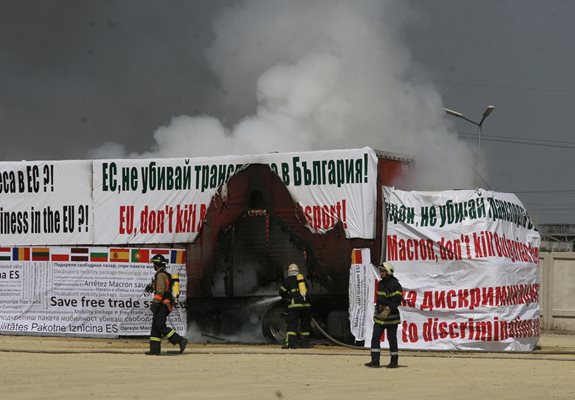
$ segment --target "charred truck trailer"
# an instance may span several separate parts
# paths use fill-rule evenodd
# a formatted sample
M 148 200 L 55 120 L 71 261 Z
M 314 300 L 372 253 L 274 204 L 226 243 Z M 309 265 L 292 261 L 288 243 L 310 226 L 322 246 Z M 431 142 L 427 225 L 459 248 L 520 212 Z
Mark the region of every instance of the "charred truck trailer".
M 281 342 L 284 338 L 285 323 L 282 318 L 283 308 L 278 296 L 279 285 L 289 263 L 297 263 L 310 284 L 310 299 L 315 320 L 325 331 L 338 340 L 352 341 L 348 319 L 348 286 L 352 248 L 370 248 L 373 263 L 380 262 L 385 244 L 382 185 L 397 186 L 407 177 L 412 160 L 409 156 L 364 149 L 282 154 L 285 158 L 264 163 L 250 163 L 240 166 L 216 191 L 202 218 L 201 227 L 195 240 L 186 245 L 188 327 L 208 337 L 238 340 Z M 307 201 L 298 199 L 291 189 L 296 186 L 309 186 Z M 334 187 L 337 195 L 324 197 L 324 187 Z M 210 172 L 206 169 L 204 177 L 209 178 Z M 354 190 L 347 190 L 344 186 L 354 186 Z

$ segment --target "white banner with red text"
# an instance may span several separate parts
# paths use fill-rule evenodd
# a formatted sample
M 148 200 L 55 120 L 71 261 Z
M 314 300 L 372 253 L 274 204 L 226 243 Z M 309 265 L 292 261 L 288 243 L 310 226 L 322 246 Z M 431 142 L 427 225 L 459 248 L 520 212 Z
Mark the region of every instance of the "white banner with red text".
M 144 292 L 145 287 L 150 284 L 155 272 L 149 261 L 154 254 L 162 254 L 169 260 L 168 272 L 180 274 L 181 295 L 169 317 L 168 324 L 185 336 L 187 329 L 187 322 L 185 309 L 186 285 L 185 250 L 164 248 L 156 249 L 108 247 L 2 247 L 0 251 L 0 334 L 24 334 L 54 336 L 62 335 L 88 337 L 150 336 L 152 314 L 149 308 L 153 296 Z
M 0 244 L 5 246 L 23 244 L 27 245 L 93 243 L 92 227 L 94 223 L 92 216 L 92 161 L 44 161 L 32 162 L 23 161 L 19 162 L 0 162 Z
M 433 192 L 407 192 L 384 187 L 387 228 L 386 253 L 404 290 L 404 299 L 400 308 L 402 322 L 398 331 L 399 348 L 442 350 L 533 351 L 540 335 L 538 251 L 540 237 L 519 199 L 515 195 L 481 190 L 472 190 Z M 379 279 L 369 274 L 363 282 L 365 288 L 352 288 L 357 292 L 371 290 Z M 369 347 L 372 333 L 365 328 L 363 336 L 356 336 L 356 340 L 365 340 L 365 346 Z M 372 312 L 375 297 L 366 306 L 365 313 Z M 387 347 L 387 340 L 382 336 L 382 348 Z M 350 278 L 350 297 L 352 289 Z
M 190 243 L 196 239 L 213 196 L 236 174 L 252 164 L 267 164 L 287 188 L 295 203 L 305 214 L 307 226 L 314 232 L 325 233 L 341 221 L 347 238 L 375 238 L 377 156 L 372 148 L 355 149 L 201 158 L 97 160 L 74 161 L 0 162 L 0 245 L 71 245 L 80 243 L 85 245 L 181 243 Z
M 533 350 L 537 343 L 540 333 L 538 252 L 540 237 L 520 200 L 513 194 L 481 190 L 454 190 L 438 192 L 408 192 L 383 187 L 387 226 L 387 260 L 395 266 L 395 274 L 404 288 L 404 300 L 401 307 L 402 323 L 398 334 L 400 346 L 408 349 L 514 351 Z
M 280 178 L 296 203 L 306 215 L 307 225 L 312 231 L 323 233 L 333 228 L 337 222 L 342 222 L 348 238 L 375 238 L 375 227 L 377 156 L 371 148 L 322 151 L 295 153 L 276 153 L 261 155 L 212 157 L 208 158 L 121 160 L 94 160 L 94 173 L 95 243 L 133 244 L 138 243 L 189 243 L 196 239 L 211 201 L 217 190 L 228 182 L 231 177 L 251 164 L 266 164 Z

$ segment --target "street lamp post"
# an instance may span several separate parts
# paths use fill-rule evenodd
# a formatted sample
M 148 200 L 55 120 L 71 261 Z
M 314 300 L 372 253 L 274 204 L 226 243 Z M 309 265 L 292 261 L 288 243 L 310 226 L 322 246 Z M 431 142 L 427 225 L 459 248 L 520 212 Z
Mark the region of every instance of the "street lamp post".
M 478 122 L 472 120 L 464 116 L 463 113 L 458 112 L 447 108 L 442 108 L 446 113 L 456 117 L 460 118 L 469 122 L 477 126 L 478 128 L 478 152 L 480 155 L 481 149 L 481 141 L 482 125 L 484 121 L 494 110 L 494 106 L 488 105 L 485 110 L 480 121 Z

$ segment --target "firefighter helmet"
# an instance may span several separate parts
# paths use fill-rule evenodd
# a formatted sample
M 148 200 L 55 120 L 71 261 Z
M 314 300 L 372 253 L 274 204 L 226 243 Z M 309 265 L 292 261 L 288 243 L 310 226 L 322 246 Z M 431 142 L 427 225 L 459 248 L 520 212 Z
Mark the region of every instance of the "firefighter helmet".
M 151 262 L 155 265 L 165 266 L 167 262 L 167 259 L 161 254 L 156 254 L 151 258 Z
M 295 274 L 299 273 L 299 268 L 297 264 L 293 263 L 288 266 L 288 274 Z
M 379 267 L 380 270 L 384 270 L 386 271 L 388 275 L 393 275 L 394 271 L 394 269 L 393 265 L 389 262 L 383 262 Z

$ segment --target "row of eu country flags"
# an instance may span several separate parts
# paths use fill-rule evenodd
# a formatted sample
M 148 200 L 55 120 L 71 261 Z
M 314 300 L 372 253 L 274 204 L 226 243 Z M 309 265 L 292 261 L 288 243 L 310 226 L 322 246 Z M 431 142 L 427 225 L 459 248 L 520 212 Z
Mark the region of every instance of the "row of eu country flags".
M 161 254 L 168 259 L 171 264 L 184 264 L 186 259 L 185 250 L 181 249 L 119 248 L 85 247 L 59 247 L 0 247 L 0 261 L 49 261 L 72 262 L 112 262 L 149 263 L 151 258 L 157 254 Z

